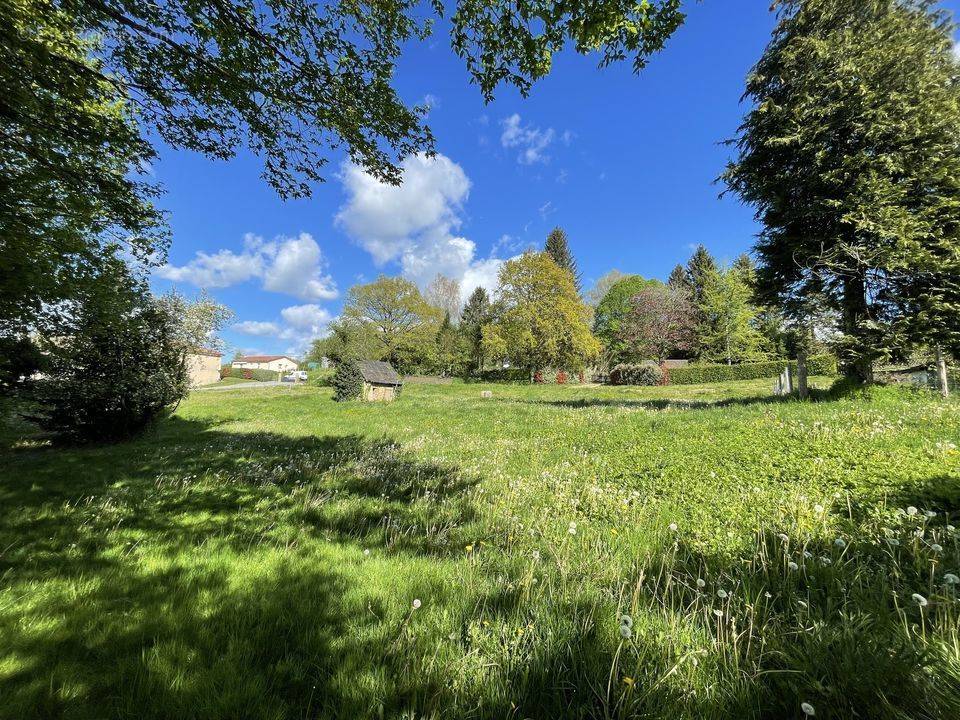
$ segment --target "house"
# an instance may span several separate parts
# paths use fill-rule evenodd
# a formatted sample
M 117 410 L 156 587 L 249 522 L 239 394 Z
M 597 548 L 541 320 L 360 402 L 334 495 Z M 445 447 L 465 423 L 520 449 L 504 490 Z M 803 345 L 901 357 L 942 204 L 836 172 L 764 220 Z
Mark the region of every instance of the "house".
M 231 364 L 233 368 L 256 369 L 263 369 L 278 372 L 287 372 L 298 369 L 298 362 L 294 359 L 285 355 L 250 355 L 252 356 L 238 357 Z
M 185 360 L 189 383 L 191 387 L 213 384 L 220 380 L 220 369 L 222 353 L 206 348 L 198 348 L 186 354 Z
M 392 401 L 398 396 L 402 385 L 401 378 L 389 363 L 381 361 L 360 361 L 359 366 L 360 372 L 363 379 L 363 386 L 361 398 L 366 401 Z

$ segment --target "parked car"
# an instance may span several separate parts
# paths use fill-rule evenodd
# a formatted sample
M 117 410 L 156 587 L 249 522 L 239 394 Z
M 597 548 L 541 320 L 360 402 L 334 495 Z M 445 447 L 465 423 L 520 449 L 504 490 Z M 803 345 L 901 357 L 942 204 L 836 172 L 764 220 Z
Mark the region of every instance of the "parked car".
M 282 382 L 292 382 L 305 381 L 308 379 L 308 375 L 306 371 L 297 370 L 291 372 L 287 375 L 282 377 Z

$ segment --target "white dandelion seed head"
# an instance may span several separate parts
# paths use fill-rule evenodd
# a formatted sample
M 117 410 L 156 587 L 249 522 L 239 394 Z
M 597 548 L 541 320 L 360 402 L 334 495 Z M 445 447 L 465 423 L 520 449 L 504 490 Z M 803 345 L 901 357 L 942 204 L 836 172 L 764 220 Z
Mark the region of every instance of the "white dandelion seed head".
M 813 556 L 811 552 L 805 550 L 804 552 L 803 550 L 803 557 L 806 559 L 811 559 Z
M 363 551 L 363 555 L 365 556 L 369 556 L 371 553 L 370 549 L 366 549 Z
M 918 509 L 914 506 L 907 506 L 906 511 L 907 515 L 912 516 L 916 515 L 918 511 Z
M 624 639 L 630 639 L 632 636 L 632 630 L 630 626 L 626 625 L 620 625 L 619 630 L 620 637 Z
M 628 627 L 632 628 L 633 624 L 632 617 L 626 614 L 623 614 L 618 617 L 618 622 L 620 625 L 624 625 Z
M 918 593 L 914 593 L 911 597 L 916 604 L 922 608 L 928 606 L 928 600 L 923 596 Z
M 713 613 L 718 618 L 723 616 L 723 611 L 719 609 L 715 609 L 714 608 Z
M 532 558 L 535 560 L 539 560 L 541 556 L 539 550 L 534 550 L 532 553 Z
M 698 588 L 703 589 L 706 585 L 706 581 L 701 578 L 697 578 L 696 583 L 696 584 Z
M 421 599 L 417 598 L 413 600 L 412 605 L 413 609 L 415 610 L 420 608 L 422 604 Z
M 943 577 L 944 584 L 949 585 L 955 585 L 960 584 L 960 578 L 956 574 L 950 573 L 946 573 Z
M 724 589 L 720 588 L 722 589 L 718 589 L 716 593 L 718 598 L 722 599 L 726 599 L 728 596 L 728 594 Z
M 670 531 L 675 532 L 679 529 L 677 523 L 670 523 L 668 527 Z
M 801 705 L 801 709 L 804 714 L 808 717 L 815 716 L 816 712 L 814 706 L 804 701 Z
M 788 567 L 791 571 L 795 571 L 799 569 L 798 563 L 791 561 L 789 562 L 788 563 Z
M 821 563 L 826 566 L 827 565 L 832 565 L 832 560 L 828 557 L 824 556 L 820 558 Z
M 952 525 L 946 525 L 946 530 L 951 533 L 953 533 L 955 530 L 955 526 L 951 524 Z
M 924 515 L 928 518 L 933 518 L 936 516 L 936 512 L 931 510 L 924 511 Z
M 935 543 L 933 543 L 930 547 L 931 550 L 936 553 L 940 553 L 943 551 L 943 547 L 939 544 Z
M 895 547 L 900 545 L 900 541 L 896 538 L 888 538 L 887 541 L 888 544 Z
M 834 545 L 839 548 L 845 548 L 847 544 L 846 541 L 842 538 L 836 538 L 834 542 Z
M 782 533 L 778 534 L 778 537 L 781 541 L 786 542 L 790 539 L 789 538 L 785 533 Z
M 819 504 L 815 504 L 814 507 L 814 511 L 819 514 L 824 512 L 824 506 Z

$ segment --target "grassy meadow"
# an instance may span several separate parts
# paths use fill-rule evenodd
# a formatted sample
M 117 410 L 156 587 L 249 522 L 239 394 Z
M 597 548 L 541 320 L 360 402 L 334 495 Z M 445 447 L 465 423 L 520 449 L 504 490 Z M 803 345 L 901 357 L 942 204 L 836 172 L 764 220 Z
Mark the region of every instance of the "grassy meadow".
M 769 398 L 772 380 L 711 386 L 624 388 L 410 384 L 393 405 L 335 404 L 328 388 L 293 386 L 192 394 L 162 425 L 135 442 L 94 448 L 54 448 L 7 419 L 0 466 L 0 718 L 410 718 L 801 718 L 812 709 L 818 718 L 960 718 L 960 583 L 960 535 L 951 526 L 960 516 L 960 402 L 888 387 L 857 397 L 802 403 Z

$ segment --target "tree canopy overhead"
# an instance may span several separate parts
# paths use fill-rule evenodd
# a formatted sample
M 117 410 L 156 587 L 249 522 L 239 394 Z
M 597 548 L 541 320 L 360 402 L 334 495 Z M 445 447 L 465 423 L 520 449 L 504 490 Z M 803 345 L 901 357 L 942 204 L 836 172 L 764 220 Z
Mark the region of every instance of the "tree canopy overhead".
M 759 262 L 757 284 L 762 299 L 801 315 L 815 298 L 841 314 L 848 374 L 869 382 L 873 360 L 917 342 L 922 334 L 931 342 L 956 339 L 960 302 L 960 81 L 953 51 L 953 22 L 930 0 L 790 0 L 780 3 L 780 20 L 768 48 L 748 78 L 746 95 L 753 103 L 735 142 L 739 155 L 724 174 L 728 186 L 754 208 L 764 227 L 756 247 Z

